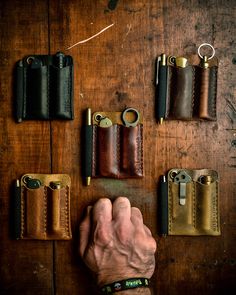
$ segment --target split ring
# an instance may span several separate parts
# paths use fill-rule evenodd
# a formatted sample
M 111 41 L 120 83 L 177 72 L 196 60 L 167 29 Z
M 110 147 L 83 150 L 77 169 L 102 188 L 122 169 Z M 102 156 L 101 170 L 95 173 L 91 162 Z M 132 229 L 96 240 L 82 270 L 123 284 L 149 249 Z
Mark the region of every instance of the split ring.
M 207 61 L 208 60 L 212 59 L 215 55 L 215 50 L 213 46 L 211 44 L 207 43 L 202 43 L 198 48 L 198 54 L 201 59 L 205 59 L 204 58 L 201 53 L 201 51 L 200 53 L 202 47 L 210 47 L 212 51 L 212 53 L 210 57 L 207 57 Z
M 140 119 L 140 115 L 138 111 L 136 109 L 132 108 L 129 108 L 125 109 L 122 113 L 122 120 L 125 126 L 128 127 L 133 127 L 137 126 L 138 123 Z M 132 112 L 134 113 L 136 117 L 134 121 L 132 122 L 131 122 L 126 119 L 126 115 L 128 112 Z

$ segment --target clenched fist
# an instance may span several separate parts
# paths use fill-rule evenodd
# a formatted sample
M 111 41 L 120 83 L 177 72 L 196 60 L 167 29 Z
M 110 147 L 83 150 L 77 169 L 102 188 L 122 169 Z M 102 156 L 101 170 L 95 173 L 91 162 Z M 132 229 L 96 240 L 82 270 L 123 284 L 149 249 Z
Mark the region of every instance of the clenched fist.
M 131 207 L 129 200 L 124 197 L 119 197 L 113 203 L 107 198 L 102 198 L 97 201 L 93 207 L 91 206 L 88 207 L 86 216 L 80 226 L 80 243 L 79 248 L 80 254 L 86 265 L 96 274 L 98 285 L 100 286 L 124 279 L 141 277 L 150 278 L 154 272 L 155 266 L 155 259 L 154 255 L 156 250 L 156 243 L 149 229 L 143 223 L 142 215 L 139 209 L 135 207 Z

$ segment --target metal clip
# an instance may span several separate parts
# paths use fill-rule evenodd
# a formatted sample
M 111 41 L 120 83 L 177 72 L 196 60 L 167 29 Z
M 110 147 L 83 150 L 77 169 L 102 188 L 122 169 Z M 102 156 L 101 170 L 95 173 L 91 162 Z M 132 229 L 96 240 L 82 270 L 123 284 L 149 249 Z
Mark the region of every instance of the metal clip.
M 52 181 L 54 182 L 50 182 L 50 187 L 53 189 L 60 189 L 61 187 L 61 182 L 59 181 Z
M 184 68 L 188 66 L 188 62 L 187 58 L 183 57 L 168 56 L 168 62 L 173 65 L 177 67 Z
M 211 175 L 203 175 L 199 177 L 199 182 L 206 185 L 210 185 L 212 181 L 213 180 Z
M 208 68 L 209 66 L 208 61 L 214 57 L 215 55 L 215 50 L 213 46 L 211 44 L 207 43 L 205 43 L 201 44 L 198 48 L 198 54 L 201 59 L 201 66 L 204 68 Z M 212 53 L 210 56 L 204 55 L 206 54 L 202 55 L 201 53 L 201 49 L 204 47 L 210 47 L 211 51 L 212 49 Z
M 128 127 L 133 127 L 137 126 L 138 123 L 140 119 L 140 115 L 138 111 L 136 109 L 132 108 L 129 108 L 125 109 L 122 113 L 122 120 L 125 126 Z M 130 113 L 128 112 L 134 113 L 135 117 L 134 121 L 128 121 L 126 117 L 127 113 Z
M 102 118 L 99 123 L 99 126 L 103 128 L 107 128 L 112 126 L 113 125 L 111 120 L 107 117 L 103 118 Z
M 179 203 L 180 205 L 184 205 L 186 204 L 186 200 L 187 194 L 186 185 L 187 183 L 192 181 L 192 178 L 184 171 L 180 171 L 174 178 L 174 182 L 179 184 Z
M 40 180 L 39 179 L 35 179 L 28 175 L 23 178 L 23 182 L 26 184 L 27 188 L 32 189 L 36 189 L 40 188 L 40 187 L 42 184 Z

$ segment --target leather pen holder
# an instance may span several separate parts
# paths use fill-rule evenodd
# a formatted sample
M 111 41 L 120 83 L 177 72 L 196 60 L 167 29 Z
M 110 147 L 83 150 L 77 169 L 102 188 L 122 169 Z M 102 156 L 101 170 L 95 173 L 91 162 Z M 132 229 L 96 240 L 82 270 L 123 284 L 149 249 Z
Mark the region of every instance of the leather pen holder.
M 220 221 L 219 198 L 219 188 L 218 175 L 216 171 L 207 169 L 194 170 L 186 169 L 171 169 L 168 173 L 167 177 L 168 195 L 162 197 L 167 198 L 167 206 L 163 206 L 164 210 L 160 211 L 164 216 L 163 222 L 166 222 L 166 231 L 161 234 L 174 235 L 190 235 L 194 236 L 199 235 L 209 235 L 216 236 L 220 235 Z M 165 200 L 162 200 L 161 204 L 165 204 Z
M 157 112 L 159 111 L 158 116 L 168 120 L 200 120 L 215 121 L 217 118 L 216 102 L 217 90 L 218 59 L 214 56 L 215 50 L 212 55 L 208 57 L 200 54 L 187 57 L 181 57 L 169 56 L 165 59 L 165 54 L 159 57 L 158 68 L 159 81 L 157 81 Z M 209 46 L 214 50 L 214 48 L 209 44 L 201 44 L 205 46 Z M 161 64 L 164 55 L 164 60 L 163 65 Z
M 15 211 L 16 211 L 15 218 L 15 233 L 17 239 L 28 239 L 51 240 L 68 240 L 72 238 L 71 230 L 70 209 L 70 189 L 71 181 L 69 176 L 65 174 L 26 174 L 22 176 L 21 181 L 17 181 L 17 185 L 15 191 L 15 202 L 16 206 Z
M 28 119 L 29 120 L 51 120 L 55 119 L 66 120 L 73 120 L 73 62 L 72 57 L 59 52 L 54 55 L 30 55 L 19 61 L 16 66 L 16 117 L 18 122 Z
M 92 126 L 93 130 L 92 137 L 92 177 L 103 177 L 124 179 L 125 178 L 138 178 L 143 177 L 143 131 L 142 116 L 134 109 L 130 108 L 122 112 L 97 112 L 93 114 Z

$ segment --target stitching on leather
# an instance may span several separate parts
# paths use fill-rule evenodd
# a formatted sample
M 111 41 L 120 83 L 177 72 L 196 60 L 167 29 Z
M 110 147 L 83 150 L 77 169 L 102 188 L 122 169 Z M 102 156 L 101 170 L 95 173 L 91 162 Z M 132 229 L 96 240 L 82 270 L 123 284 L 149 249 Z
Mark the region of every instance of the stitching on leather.
M 73 67 L 69 66 L 70 68 L 69 72 L 70 72 L 68 83 L 69 93 L 69 97 L 70 109 L 71 117 L 72 115 L 72 100 L 71 102 L 72 98 L 72 68 Z
M 168 222 L 169 220 L 168 225 L 168 231 L 170 235 L 172 231 L 172 218 L 173 202 L 173 196 L 171 192 L 171 184 L 169 180 L 168 181 Z
M 197 225 L 196 224 L 197 220 L 197 216 L 196 209 L 197 211 L 196 204 L 196 182 L 193 182 L 192 188 L 193 204 L 193 217 L 192 215 L 193 221 L 193 225 L 196 230 Z
M 66 206 L 65 215 L 66 219 L 65 230 L 68 237 L 70 236 L 69 231 L 69 197 L 68 199 L 69 195 L 69 187 L 67 186 L 66 185 L 65 201 L 65 208 Z
M 46 236 L 47 232 L 47 199 L 48 195 L 47 192 L 47 188 L 48 187 L 44 186 L 44 206 L 43 210 L 44 214 L 44 233 Z
M 210 99 L 210 110 L 212 110 L 212 117 L 216 117 L 216 103 L 217 87 L 217 71 L 218 71 L 217 67 L 213 67 L 215 68 L 212 68 L 213 74 L 212 80 L 213 79 L 212 85 L 213 93 L 211 98 Z
M 92 151 L 92 175 L 95 175 L 96 177 L 96 151 L 97 135 L 97 128 L 94 124 L 92 127 L 93 137 L 92 146 L 93 144 Z
M 25 206 L 24 202 L 25 204 L 24 199 L 24 189 L 26 188 L 22 187 L 21 192 L 21 238 L 25 237 L 24 236 L 25 224 L 25 207 L 24 204 Z
M 51 88 L 50 85 L 50 77 L 51 79 L 50 74 L 50 70 L 49 72 L 50 67 L 48 64 L 46 68 L 47 74 L 46 72 L 47 82 L 47 117 L 50 118 L 49 115 L 50 117 L 49 108 L 49 102 L 50 88 Z M 43 69 L 42 67 L 41 72 Z
M 194 66 L 192 66 L 192 118 L 193 116 L 193 112 L 195 105 L 196 98 L 195 95 L 196 97 L 195 91 L 196 75 L 196 70 Z
M 172 88 L 173 78 L 173 73 L 172 75 L 173 66 L 168 66 L 167 71 L 167 85 L 166 102 L 166 106 L 165 117 L 168 118 L 170 114 L 171 97 L 172 93 L 171 86 Z
M 212 223 L 212 230 L 214 231 L 218 231 L 218 187 L 216 182 L 215 185 L 216 192 L 213 196 L 212 203 L 212 217 L 211 215 Z
M 24 79 L 23 82 L 24 80 L 23 85 L 24 83 L 23 88 L 23 112 L 22 117 L 25 118 L 26 116 L 26 108 L 27 92 L 27 68 L 23 68 Z
M 114 133 L 115 139 L 114 143 L 115 141 L 114 147 L 115 151 L 114 152 L 116 155 L 116 164 L 118 168 L 117 170 L 117 174 L 118 178 L 120 174 L 121 160 L 120 154 L 121 148 L 120 150 L 120 145 L 121 135 L 120 137 L 121 130 L 120 126 L 116 125 L 115 124 L 116 128 L 114 126 Z
M 138 160 L 139 166 L 137 170 L 143 175 L 143 143 L 142 145 L 143 141 L 143 127 L 140 123 L 138 126 L 138 135 L 137 139 L 138 153 Z

